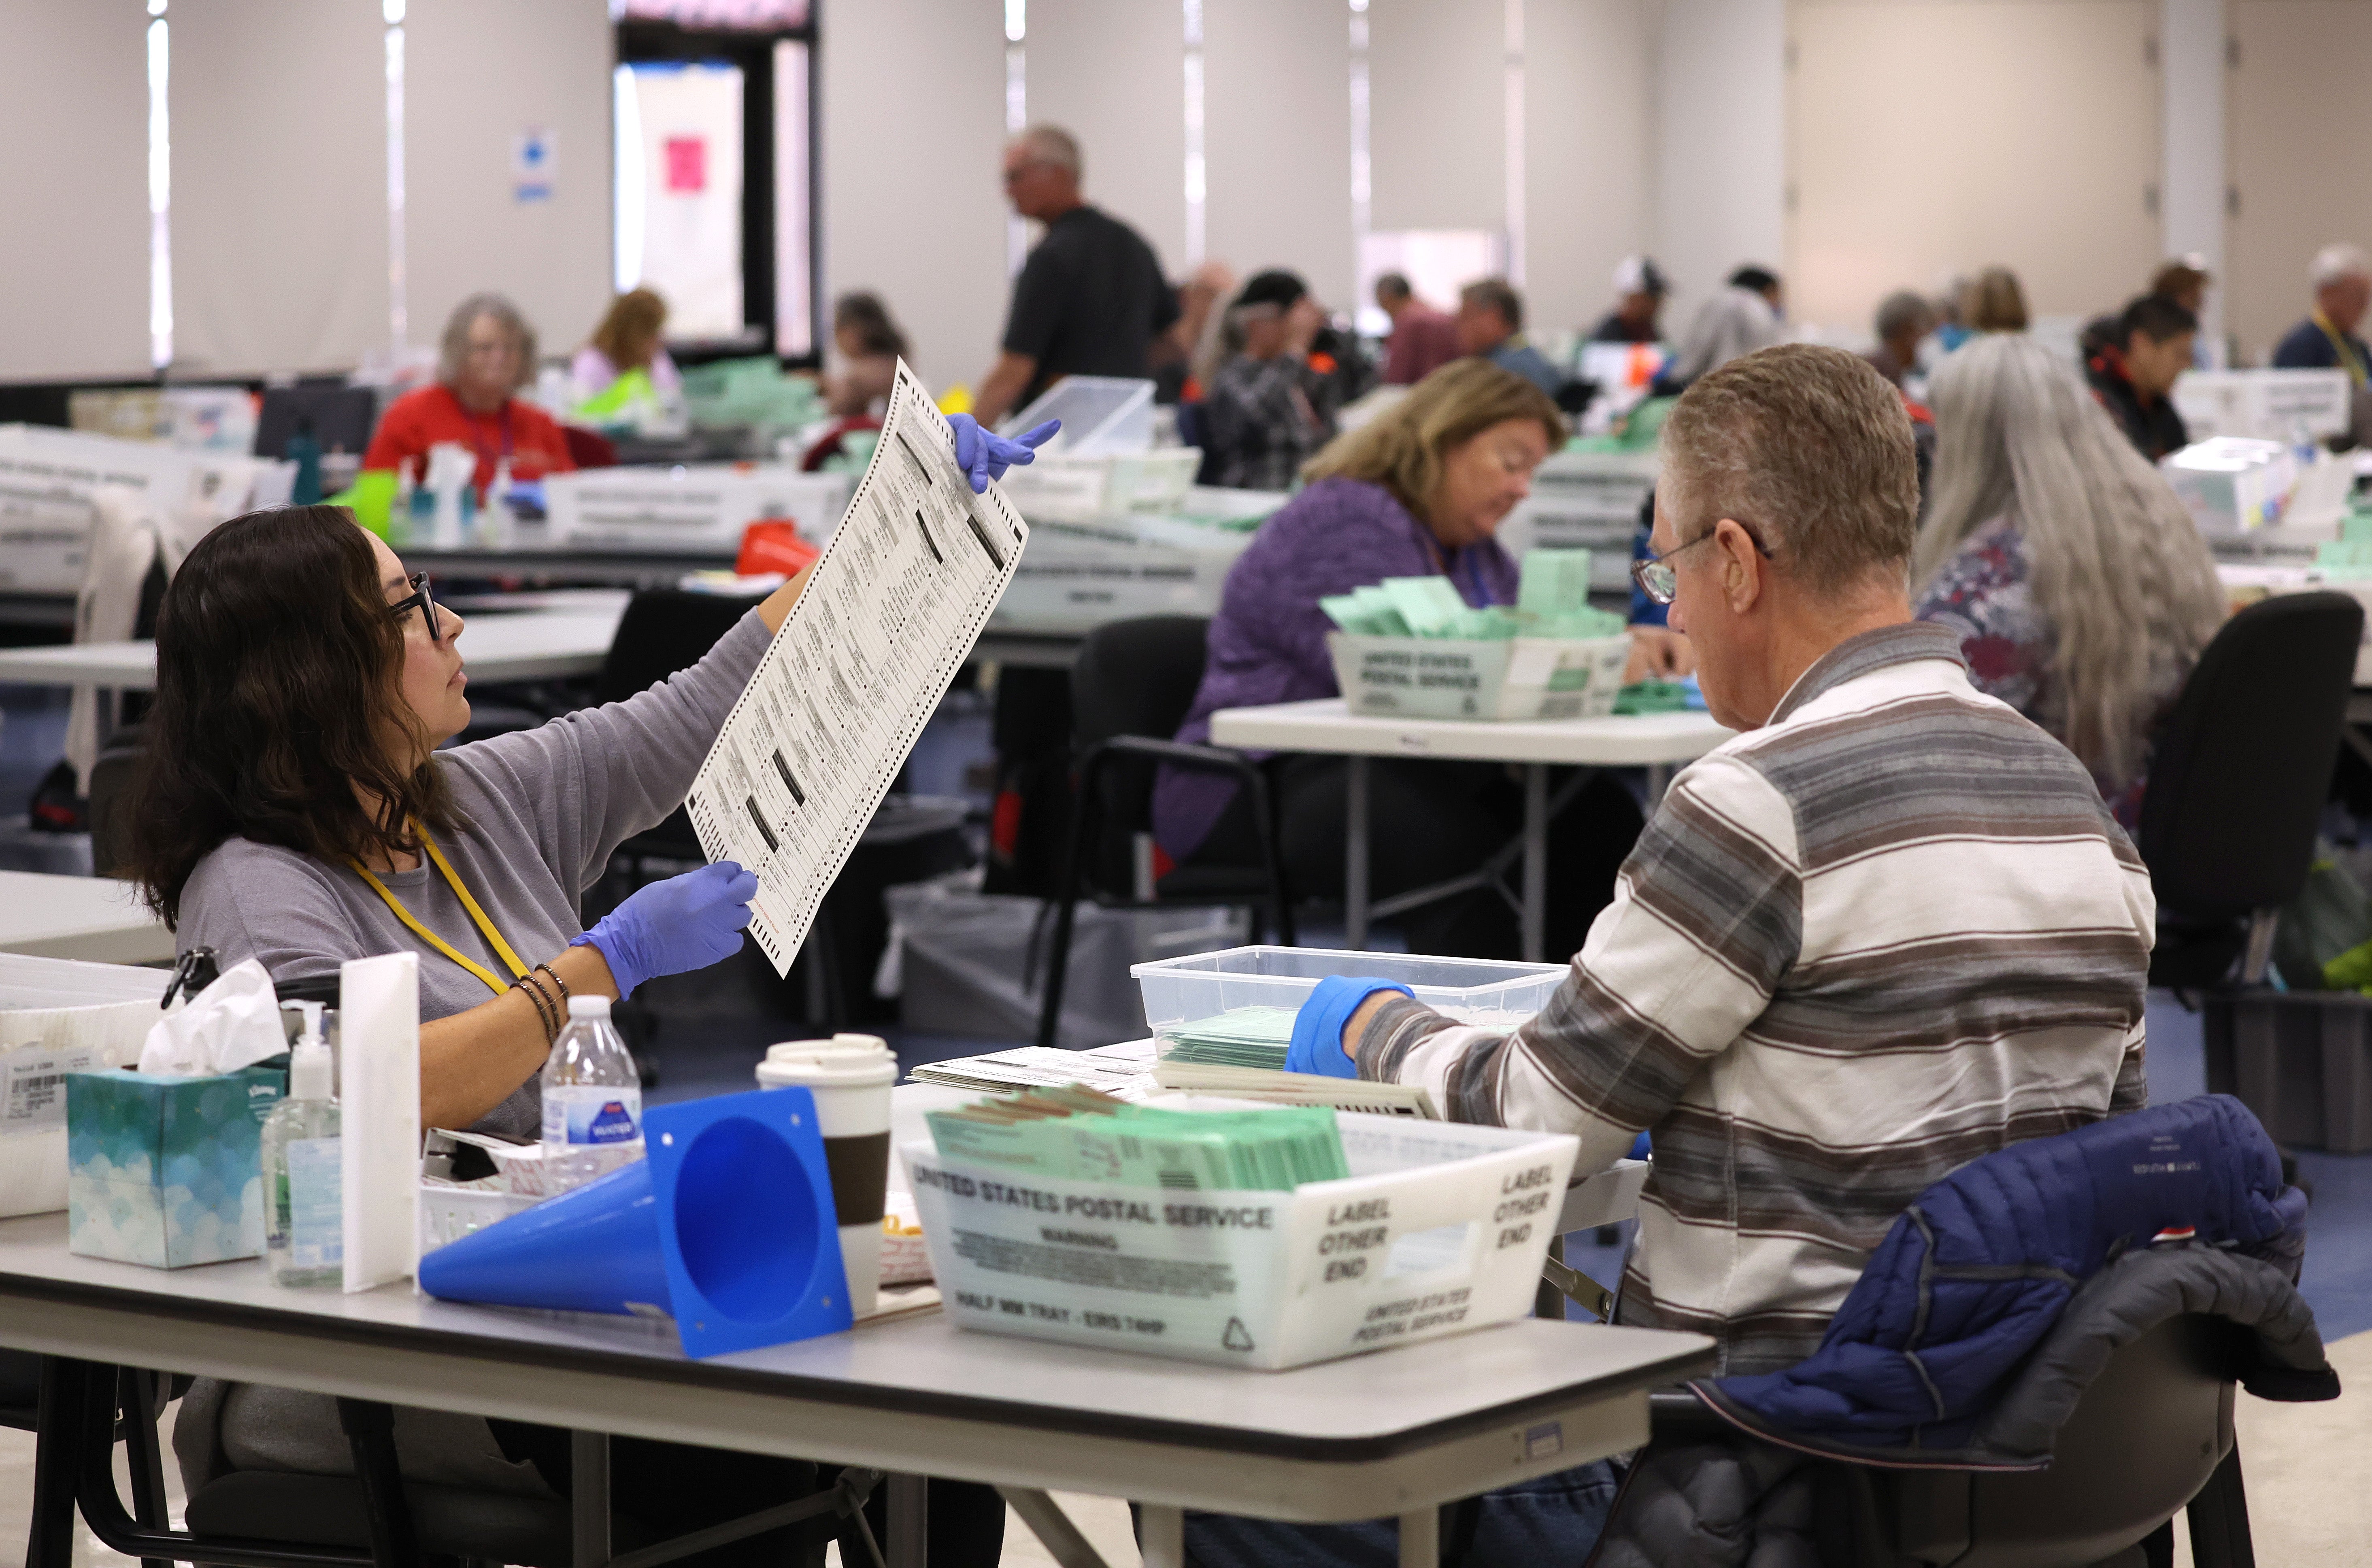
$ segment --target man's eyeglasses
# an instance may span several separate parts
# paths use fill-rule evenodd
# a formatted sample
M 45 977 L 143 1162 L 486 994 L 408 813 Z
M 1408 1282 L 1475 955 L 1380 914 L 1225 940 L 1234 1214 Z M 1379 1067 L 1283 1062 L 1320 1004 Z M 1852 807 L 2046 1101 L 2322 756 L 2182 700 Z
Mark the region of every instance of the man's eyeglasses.
M 1709 529 L 1704 533 L 1652 558 L 1633 561 L 1630 570 L 1634 584 L 1650 601 L 1661 607 L 1673 603 L 1677 589 L 1677 572 L 1669 563 L 1679 554 L 1714 537 L 1715 529 Z M 1742 522 L 1739 527 L 1761 555 L 1766 559 L 1773 559 L 1773 552 L 1765 546 L 1753 529 Z
M 389 611 L 400 619 L 414 608 L 419 609 L 430 643 L 435 644 L 440 641 L 440 616 L 433 597 L 428 573 L 414 574 L 407 579 L 413 591 L 411 595 L 390 605 Z

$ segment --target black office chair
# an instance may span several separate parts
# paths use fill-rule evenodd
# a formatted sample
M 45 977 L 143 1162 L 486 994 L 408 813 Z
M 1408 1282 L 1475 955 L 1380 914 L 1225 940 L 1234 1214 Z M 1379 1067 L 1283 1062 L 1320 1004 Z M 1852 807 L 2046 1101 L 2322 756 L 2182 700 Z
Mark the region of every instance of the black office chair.
M 2186 1511 L 2196 1568 L 2252 1568 L 2254 1560 L 2233 1419 L 2236 1390 L 2227 1349 L 2233 1326 L 2219 1318 L 2187 1314 L 2166 1319 L 2110 1355 L 2059 1430 L 2050 1468 L 2041 1470 L 1905 1469 L 1831 1463 L 1823 1477 L 1823 1534 L 1852 1552 L 1835 1560 L 1860 1568 L 2094 1568 L 2171 1564 L 2173 1515 Z M 1736 1442 L 1738 1430 L 1684 1390 L 1657 1390 L 1649 1396 L 1652 1440 L 1675 1445 Z
M 2272 598 L 2233 614 L 2203 652 L 2157 737 L 2135 840 L 2157 895 L 2158 936 L 2149 975 L 2151 984 L 2192 989 L 2222 983 L 2239 962 L 2243 981 L 2260 979 L 2270 954 L 2273 912 L 2297 896 L 2309 871 L 2318 824 L 2330 789 L 2364 622 L 2363 606 L 2350 595 L 2324 592 Z
M 1238 752 L 1217 747 L 1178 744 L 1169 738 L 1183 723 L 1203 673 L 1208 621 L 1202 618 L 1159 615 L 1109 623 L 1088 633 L 1073 668 L 1074 740 L 1078 767 L 1073 820 L 1056 899 L 1038 1038 L 1041 1046 L 1055 1045 L 1076 903 L 1083 895 L 1115 910 L 1209 906 L 1245 907 L 1251 914 L 1253 941 L 1262 940 L 1263 912 L 1271 918 L 1282 944 L 1296 945 L 1291 901 L 1277 845 L 1267 779 L 1261 768 Z M 1141 885 L 1139 837 L 1151 832 L 1151 796 L 1157 768 L 1163 763 L 1234 775 L 1247 793 L 1261 842 L 1258 866 L 1181 866 L 1149 889 Z
M 638 590 L 629 602 L 592 688 L 597 705 L 622 701 L 699 662 L 753 606 L 749 598 L 677 589 Z M 628 840 L 617 852 L 636 882 L 642 880 L 643 862 L 649 859 L 698 863 L 706 860 L 684 809 L 680 807 L 658 825 Z

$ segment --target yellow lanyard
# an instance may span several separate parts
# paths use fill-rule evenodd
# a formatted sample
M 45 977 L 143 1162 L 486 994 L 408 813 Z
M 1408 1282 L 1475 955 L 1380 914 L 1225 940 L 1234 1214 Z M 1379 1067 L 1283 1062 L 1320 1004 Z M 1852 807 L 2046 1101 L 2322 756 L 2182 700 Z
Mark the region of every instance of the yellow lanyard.
M 2332 344 L 2338 360 L 2338 367 L 2347 370 L 2355 387 L 2365 387 L 2367 382 L 2367 368 L 2345 336 L 2330 322 L 2318 308 L 2311 313 L 2312 319 Z
M 471 894 L 433 841 L 414 825 L 425 854 L 463 904 L 488 945 L 517 978 L 523 978 L 529 972 Z M 440 953 L 478 978 L 498 995 L 509 989 L 492 970 L 462 955 L 435 933 L 420 923 L 375 875 L 355 861 L 354 868 L 409 929 Z

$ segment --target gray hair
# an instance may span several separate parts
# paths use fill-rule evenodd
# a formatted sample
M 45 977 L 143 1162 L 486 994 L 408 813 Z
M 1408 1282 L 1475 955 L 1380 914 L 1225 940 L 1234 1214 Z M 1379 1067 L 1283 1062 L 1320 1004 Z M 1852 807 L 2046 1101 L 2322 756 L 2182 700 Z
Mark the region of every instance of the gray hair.
M 538 372 L 539 350 L 537 335 L 517 307 L 505 296 L 485 291 L 467 297 L 449 315 L 440 340 L 437 377 L 448 386 L 457 381 L 467 354 L 469 331 L 480 316 L 492 317 L 511 334 L 519 348 L 519 364 L 514 389 L 533 383 Z
M 1832 603 L 1877 580 L 1901 588 L 1917 524 L 1919 497 L 1913 433 L 1900 391 L 1859 355 L 1806 343 L 1770 346 L 1729 360 L 1694 381 L 1673 406 L 1661 430 L 1663 462 L 1657 502 L 1671 519 L 1676 545 L 1700 537 L 1726 517 L 1748 526 L 1769 551 L 1778 571 L 1817 599 Z
M 2337 243 L 2324 247 L 2314 258 L 2310 271 L 2311 285 L 2318 290 L 2348 278 L 2372 278 L 2372 260 L 2363 249 L 2349 243 Z
M 1924 296 L 1912 290 L 1899 290 L 1887 296 L 1878 307 L 1875 319 L 1875 332 L 1882 343 L 1899 333 L 1916 326 L 1924 328 L 1934 320 L 1935 311 Z
M 2073 364 L 2027 334 L 2003 333 L 1978 338 L 1950 355 L 1937 371 L 1931 396 L 1939 431 L 1929 506 L 1914 554 L 1914 580 L 1926 585 L 1980 527 L 2006 516 L 2019 528 L 2030 562 L 2032 598 L 2056 638 L 2046 712 L 2035 715 L 2097 774 L 2121 787 L 2138 773 L 2159 708 L 2222 621 L 2227 608 L 2208 551 L 2189 514 L 2160 473 L 2140 455 L 2087 389 Z
M 1031 158 L 1062 168 L 1077 180 L 1085 174 L 1083 156 L 1077 139 L 1067 131 L 1051 124 L 1038 123 L 1028 127 L 1015 136 L 1009 145 L 1024 149 Z

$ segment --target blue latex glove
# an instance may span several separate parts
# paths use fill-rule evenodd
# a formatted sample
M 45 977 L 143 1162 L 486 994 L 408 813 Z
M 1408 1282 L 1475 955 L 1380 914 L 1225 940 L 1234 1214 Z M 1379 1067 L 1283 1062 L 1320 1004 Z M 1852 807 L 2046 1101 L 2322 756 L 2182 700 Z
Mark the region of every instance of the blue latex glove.
M 1343 1030 L 1352 1016 L 1375 992 L 1391 991 L 1413 996 L 1405 985 L 1379 979 L 1331 976 L 1321 979 L 1296 1016 L 1285 1064 L 1285 1071 L 1355 1079 L 1358 1076 L 1357 1065 L 1344 1049 Z
M 1636 1137 L 1626 1157 L 1633 1159 L 1645 1160 L 1652 1157 L 1652 1144 L 1650 1132 L 1643 1130 Z
M 1002 478 L 1009 467 L 1028 464 L 1034 460 L 1035 449 L 1052 437 L 1062 428 L 1060 420 L 1048 421 L 1011 439 L 982 427 L 971 415 L 959 413 L 948 416 L 954 432 L 954 451 L 959 467 L 966 472 L 975 494 L 983 494 L 991 480 Z
M 570 946 L 591 945 L 605 958 L 622 999 L 647 979 L 704 968 L 739 951 L 751 914 L 749 903 L 759 889 L 758 877 L 734 862 L 723 861 L 641 888 Z

